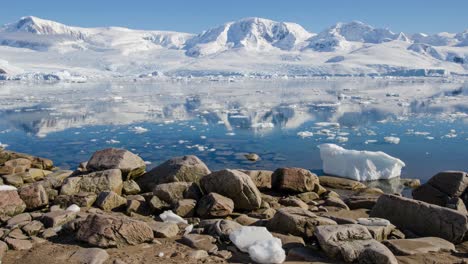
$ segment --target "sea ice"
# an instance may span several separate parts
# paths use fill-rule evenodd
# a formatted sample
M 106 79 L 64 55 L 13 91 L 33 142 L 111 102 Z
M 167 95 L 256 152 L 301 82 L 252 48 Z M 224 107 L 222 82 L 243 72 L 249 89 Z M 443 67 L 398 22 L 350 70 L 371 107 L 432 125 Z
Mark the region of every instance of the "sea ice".
M 8 185 L 0 185 L 0 191 L 16 191 L 17 189 L 16 187 Z
M 264 227 L 244 226 L 240 228 L 233 231 L 229 236 L 230 239 L 236 246 L 240 250 L 244 252 L 248 252 L 250 256 L 255 262 L 264 264 L 271 263 L 280 263 L 284 262 L 285 258 L 285 251 L 283 250 L 281 240 L 273 237 L 271 233 Z
M 187 220 L 185 220 L 181 217 L 175 214 L 170 210 L 168 210 L 159 215 L 159 216 L 163 222 L 175 223 L 176 224 L 181 223 L 188 224 Z
M 391 144 L 399 144 L 400 142 L 400 138 L 391 136 L 387 137 L 384 137 L 384 141 Z
M 5 149 L 10 145 L 6 144 L 2 144 L 0 141 L 0 149 Z
M 313 133 L 309 131 L 301 131 L 297 133 L 298 136 L 304 138 L 308 137 L 312 137 L 313 135 Z
M 346 137 L 345 137 L 340 136 L 336 137 L 336 140 L 341 143 L 347 142 L 348 140 L 348 138 Z
M 325 173 L 333 175 L 347 178 L 359 181 L 370 181 L 375 180 L 388 179 L 400 176 L 401 170 L 405 165 L 405 163 L 399 159 L 393 157 L 383 152 L 362 151 L 354 150 L 348 150 L 334 144 L 322 144 L 318 146 L 320 150 L 320 155 L 323 162 L 323 169 Z
M 130 132 L 131 131 L 137 134 L 140 134 L 148 132 L 148 129 L 145 128 L 140 126 L 137 126 L 130 128 Z

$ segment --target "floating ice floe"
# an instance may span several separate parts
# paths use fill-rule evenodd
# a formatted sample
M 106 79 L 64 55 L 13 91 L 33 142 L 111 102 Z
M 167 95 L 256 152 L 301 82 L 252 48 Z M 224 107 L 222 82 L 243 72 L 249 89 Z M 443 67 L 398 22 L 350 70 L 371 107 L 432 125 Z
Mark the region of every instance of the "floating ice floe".
M 340 127 L 340 124 L 339 123 L 331 122 L 319 122 L 315 123 L 316 126 L 323 127 L 331 126 L 336 127 Z
M 139 126 L 134 126 L 136 127 L 131 127 L 129 130 L 137 134 L 140 134 L 148 132 L 149 130 L 143 127 Z
M 337 141 L 341 143 L 347 142 L 348 140 L 348 138 L 346 137 L 339 136 L 335 138 L 336 140 Z
M 239 250 L 249 253 L 250 256 L 255 262 L 264 264 L 271 263 L 284 263 L 286 256 L 280 239 L 274 237 L 265 227 L 245 226 L 233 231 L 229 236 L 230 239 Z
M 267 128 L 274 128 L 274 124 L 272 123 L 255 123 L 257 124 L 252 124 L 251 127 L 254 128 L 266 129 Z
M 368 144 L 376 143 L 379 141 L 375 140 L 367 140 L 363 143 Z
M 400 138 L 391 136 L 387 137 L 384 137 L 384 141 L 391 144 L 399 144 L 400 142 Z
M 159 215 L 159 216 L 163 222 L 175 223 L 176 224 L 181 223 L 188 224 L 187 220 L 185 220 L 181 217 L 174 213 L 170 210 L 168 210 Z
M 312 137 L 313 135 L 313 133 L 309 131 L 301 131 L 297 133 L 298 136 L 304 138 L 308 137 Z
M 120 141 L 112 139 L 108 140 L 105 142 L 108 144 L 119 144 L 120 142 Z
M 404 162 L 381 151 L 377 152 L 368 151 L 348 150 L 334 144 L 322 144 L 318 146 L 320 150 L 320 155 L 323 162 L 323 171 L 328 174 L 347 178 L 359 181 L 368 181 L 394 178 L 401 176 L 401 169 L 405 166 Z

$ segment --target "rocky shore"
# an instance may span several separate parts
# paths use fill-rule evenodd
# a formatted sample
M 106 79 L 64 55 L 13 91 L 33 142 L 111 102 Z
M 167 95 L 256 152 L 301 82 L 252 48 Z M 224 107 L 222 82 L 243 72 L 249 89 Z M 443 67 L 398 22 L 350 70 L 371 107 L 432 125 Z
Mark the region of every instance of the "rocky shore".
M 89 264 L 172 263 L 354 263 L 468 263 L 468 213 L 465 205 L 468 201 L 468 173 L 458 171 L 440 172 L 421 186 L 418 181 L 401 180 L 402 184 L 412 188 L 412 198 L 389 193 L 353 180 L 329 176 L 318 176 L 308 170 L 300 168 L 279 168 L 274 171 L 253 171 L 238 169 L 211 170 L 196 156 L 174 157 L 148 171 L 143 160 L 129 151 L 121 149 L 107 149 L 96 152 L 88 161 L 80 164 L 74 172 L 54 167 L 52 160 L 0 149 L 0 263 L 85 263 Z

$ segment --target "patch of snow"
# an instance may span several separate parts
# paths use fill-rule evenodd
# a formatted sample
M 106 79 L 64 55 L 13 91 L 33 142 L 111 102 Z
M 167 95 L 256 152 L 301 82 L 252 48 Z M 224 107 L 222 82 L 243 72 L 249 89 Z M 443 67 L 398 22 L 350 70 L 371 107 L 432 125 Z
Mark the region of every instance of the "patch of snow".
M 176 224 L 181 223 L 188 224 L 187 220 L 185 220 L 181 217 L 174 213 L 170 210 L 166 211 L 165 211 L 161 214 L 159 216 L 163 222 L 175 223 Z
M 348 150 L 334 144 L 322 144 L 318 146 L 320 150 L 320 155 L 323 162 L 323 171 L 328 174 L 347 178 L 359 181 L 368 181 L 394 178 L 401 176 L 401 169 L 405 166 L 404 162 L 383 152 L 362 151 L 354 150 Z
M 0 191 L 17 191 L 17 188 L 13 186 L 9 185 L 0 185 Z
M 77 213 L 81 211 L 79 210 L 81 210 L 79 206 L 75 204 L 74 204 L 70 205 L 70 206 L 66 208 L 66 211 Z

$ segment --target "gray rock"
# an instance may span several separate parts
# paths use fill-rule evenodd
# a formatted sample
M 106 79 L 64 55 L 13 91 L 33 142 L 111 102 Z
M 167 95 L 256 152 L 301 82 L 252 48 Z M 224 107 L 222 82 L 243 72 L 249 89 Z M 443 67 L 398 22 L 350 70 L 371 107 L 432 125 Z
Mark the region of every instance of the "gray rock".
M 174 223 L 159 222 L 155 221 L 152 221 L 147 223 L 152 229 L 156 238 L 171 238 L 177 236 L 179 229 L 178 225 Z
M 246 174 L 251 177 L 252 180 L 259 189 L 271 189 L 272 187 L 272 177 L 273 171 L 263 170 L 239 170 L 242 172 Z
M 272 184 L 273 188 L 279 191 L 300 192 L 298 193 L 314 191 L 318 188 L 319 184 L 319 180 L 317 176 L 308 170 L 300 168 L 280 168 L 275 170 L 272 176 Z
M 165 183 L 178 182 L 194 182 L 198 183 L 201 178 L 211 173 L 207 166 L 198 157 L 191 155 L 187 156 L 175 157 L 166 161 L 145 174 L 137 180 L 138 183 L 144 191 L 151 191 L 156 185 Z
M 91 192 L 97 194 L 104 191 L 112 191 L 120 195 L 122 191 L 123 184 L 121 171 L 117 169 L 111 169 L 109 170 L 101 171 L 88 174 L 84 175 L 66 178 L 61 188 L 60 195 L 73 195 L 77 194 L 81 192 Z
M 109 254 L 103 249 L 97 248 L 82 248 L 73 253 L 73 254 L 68 261 L 72 263 L 76 263 L 95 264 L 103 264 L 109 258 Z
M 200 180 L 200 184 L 203 190 L 207 193 L 217 193 L 233 200 L 235 208 L 241 210 L 251 210 L 260 208 L 261 204 L 261 193 L 248 175 L 237 170 L 227 169 L 211 173 Z
M 371 217 L 378 217 L 386 219 L 399 228 L 408 230 L 420 236 L 434 236 L 442 238 L 455 243 L 463 241 L 465 234 L 468 230 L 468 222 L 467 215 L 454 210 L 423 202 L 393 195 L 382 195 L 377 202 L 370 214 Z
M 388 240 L 383 242 L 395 255 L 400 256 L 420 254 L 425 254 L 430 252 L 451 251 L 455 250 L 455 246 L 450 242 L 438 237 L 422 237 L 424 238 L 406 239 L 396 239 Z
M 149 225 L 144 222 L 132 219 L 124 216 L 108 215 L 90 214 L 82 223 L 76 234 L 76 238 L 81 241 L 87 242 L 88 244 L 102 248 L 119 247 L 126 245 L 135 245 L 152 241 L 154 238 L 153 230 Z
M 91 158 L 88 162 L 86 167 L 88 171 L 102 171 L 112 169 L 118 169 L 121 171 L 123 179 L 131 179 L 139 177 L 145 173 L 146 165 L 144 161 L 138 156 L 127 150 L 121 149 L 111 148 L 101 150 L 94 153 Z
M 216 193 L 209 193 L 209 194 L 201 198 L 198 204 L 197 213 L 199 217 L 206 218 L 213 218 L 227 216 L 233 212 L 234 208 L 234 201 L 229 198 L 223 196 Z
M 21 199 L 16 190 L 7 191 L 0 191 L 0 216 L 13 216 L 21 213 L 26 209 L 26 205 L 22 199 Z
M 284 208 L 278 209 L 276 213 L 273 218 L 269 221 L 267 225 L 268 229 L 277 232 L 285 234 L 290 234 L 294 235 L 308 238 L 313 236 L 315 228 L 320 225 L 336 225 L 336 222 L 330 219 L 318 216 L 311 212 L 298 207 L 286 207 Z

